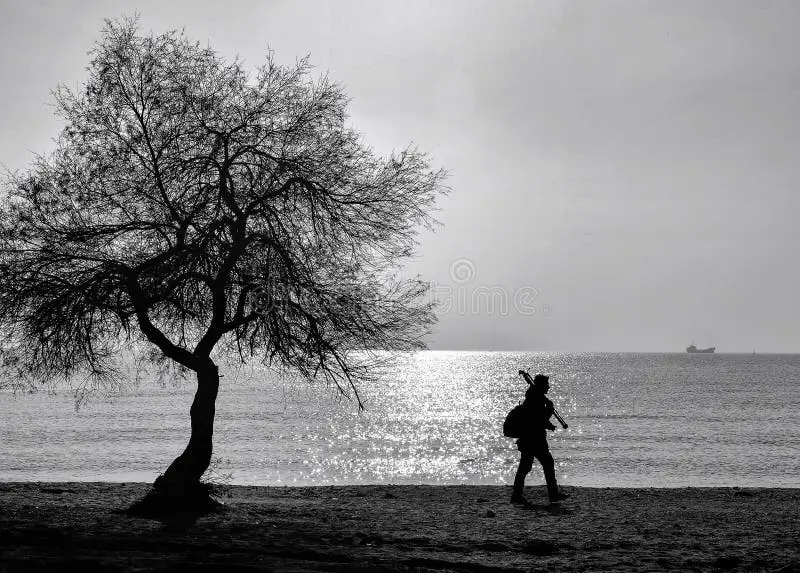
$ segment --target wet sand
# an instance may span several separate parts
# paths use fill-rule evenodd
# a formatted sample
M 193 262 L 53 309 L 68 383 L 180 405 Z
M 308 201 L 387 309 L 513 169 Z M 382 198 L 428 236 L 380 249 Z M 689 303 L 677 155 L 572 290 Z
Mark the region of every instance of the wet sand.
M 148 484 L 86 483 L 0 483 L 0 571 L 237 571 L 452 571 L 475 572 L 526 571 L 747 571 L 800 572 L 800 489 L 689 488 L 685 489 L 619 489 L 565 488 L 573 496 L 563 503 L 548 507 L 543 487 L 527 487 L 526 495 L 538 505 L 526 510 L 509 504 L 510 486 L 353 486 L 304 488 L 229 486 L 218 492 L 224 508 L 219 512 L 197 518 L 179 516 L 167 521 L 128 517 L 121 512 L 148 492 Z

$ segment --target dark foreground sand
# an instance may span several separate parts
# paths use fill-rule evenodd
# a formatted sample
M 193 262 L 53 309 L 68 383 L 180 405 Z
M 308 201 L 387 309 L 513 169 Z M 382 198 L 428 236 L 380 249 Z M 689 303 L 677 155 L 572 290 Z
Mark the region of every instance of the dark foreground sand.
M 0 571 L 235 571 L 454 571 L 477 572 L 522 571 L 763 571 L 800 572 L 800 489 L 610 489 L 566 488 L 573 496 L 563 504 L 547 507 L 543 488 L 528 487 L 527 496 L 543 504 L 527 511 L 508 504 L 509 487 L 457 486 L 377 486 L 305 488 L 229 487 L 222 490 L 223 511 L 199 518 L 164 521 L 127 517 L 119 513 L 149 490 L 146 484 L 78 483 L 0 483 Z

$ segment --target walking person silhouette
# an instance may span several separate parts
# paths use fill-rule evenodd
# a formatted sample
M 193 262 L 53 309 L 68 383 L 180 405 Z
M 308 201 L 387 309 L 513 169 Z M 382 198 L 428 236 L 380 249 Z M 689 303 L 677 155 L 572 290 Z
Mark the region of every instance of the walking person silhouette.
M 525 478 L 532 469 L 534 458 L 538 459 L 543 469 L 547 486 L 548 496 L 551 503 L 555 503 L 567 498 L 568 494 L 559 490 L 555 474 L 554 461 L 547 440 L 547 430 L 553 430 L 557 428 L 549 421 L 554 411 L 553 403 L 545 396 L 550 388 L 549 377 L 538 373 L 532 380 L 527 372 L 520 370 L 519 374 L 523 376 L 529 384 L 522 407 L 524 411 L 524 420 L 522 433 L 516 443 L 521 455 L 514 482 L 511 503 L 525 505 L 530 505 L 523 494 Z

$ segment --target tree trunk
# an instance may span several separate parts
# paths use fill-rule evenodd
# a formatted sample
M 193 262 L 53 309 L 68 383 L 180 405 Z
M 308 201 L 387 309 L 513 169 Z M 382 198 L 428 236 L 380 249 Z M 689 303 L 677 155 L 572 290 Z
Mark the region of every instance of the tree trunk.
M 200 479 L 210 464 L 213 445 L 213 429 L 215 414 L 215 406 L 219 385 L 219 375 L 218 368 L 210 359 L 207 364 L 197 371 L 198 387 L 190 410 L 191 424 L 191 434 L 189 442 L 182 454 L 175 459 L 164 473 L 155 480 L 154 487 L 164 493 L 180 495 L 190 495 L 198 488 Z

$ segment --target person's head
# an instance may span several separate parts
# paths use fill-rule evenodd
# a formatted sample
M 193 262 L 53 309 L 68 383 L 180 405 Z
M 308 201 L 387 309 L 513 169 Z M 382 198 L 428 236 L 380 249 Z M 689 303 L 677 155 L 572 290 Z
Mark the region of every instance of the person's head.
M 532 396 L 537 395 L 543 395 L 547 393 L 550 388 L 549 381 L 549 377 L 545 375 L 541 374 L 536 374 L 533 379 L 533 384 L 529 386 L 528 390 L 526 392 L 526 398 Z

